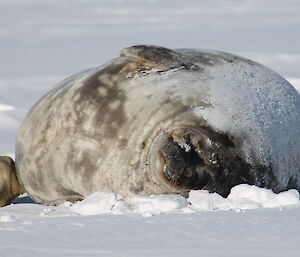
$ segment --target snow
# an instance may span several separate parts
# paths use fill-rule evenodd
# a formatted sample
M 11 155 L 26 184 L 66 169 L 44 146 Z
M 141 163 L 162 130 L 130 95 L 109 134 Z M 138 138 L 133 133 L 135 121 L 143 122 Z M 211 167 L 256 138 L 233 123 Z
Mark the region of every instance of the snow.
M 188 201 L 184 197 L 177 195 L 159 195 L 143 196 L 139 196 L 128 198 L 124 198 L 119 195 L 112 193 L 100 192 L 96 192 L 91 195 L 82 201 L 74 204 L 71 209 L 78 214 L 83 215 L 93 215 L 106 213 L 113 214 L 125 214 L 132 213 L 139 214 L 143 216 L 151 216 L 159 214 L 173 211 L 179 209 L 184 209 L 188 206 Z
M 14 145 L 17 128 L 29 108 L 44 94 L 63 78 L 82 70 L 99 65 L 117 56 L 122 47 L 143 43 L 160 45 L 172 48 L 204 48 L 225 51 L 247 57 L 266 65 L 283 76 L 300 92 L 300 35 L 300 4 L 296 1 L 263 0 L 197 1 L 161 0 L 129 1 L 111 0 L 27 0 L 2 0 L 0 6 L 0 154 L 14 156 Z M 97 192 L 81 202 L 51 207 L 34 203 L 26 196 L 19 197 L 13 204 L 0 209 L 0 255 L 13 257 L 68 256 L 140 256 L 221 256 L 259 256 L 286 257 L 299 256 L 300 207 L 298 194 L 294 189 L 276 195 L 270 191 L 247 185 L 241 185 L 232 189 L 228 198 L 202 191 L 192 191 L 188 199 L 175 195 L 124 198 L 111 193 Z
M 103 192 L 95 192 L 82 201 L 78 202 L 70 207 L 76 213 L 84 216 L 89 215 L 106 214 L 128 214 L 130 213 L 139 214 L 145 217 L 166 213 L 191 213 L 205 211 L 219 211 L 232 210 L 236 211 L 263 208 L 270 208 L 281 207 L 289 205 L 300 205 L 299 192 L 292 189 L 288 191 L 275 194 L 271 190 L 260 188 L 245 184 L 233 187 L 228 197 L 224 198 L 216 193 L 210 193 L 204 190 L 195 190 L 191 191 L 187 199 L 178 195 L 163 195 L 139 196 L 128 198 L 124 198 L 113 193 Z
M 12 222 L 16 220 L 15 216 L 13 215 L 2 215 L 4 216 L 0 216 L 0 222 Z
M 237 211 L 255 209 L 264 207 L 265 208 L 269 208 L 280 207 L 288 205 L 299 204 L 299 192 L 296 190 L 291 190 L 277 194 L 274 194 L 271 190 L 259 188 L 255 186 L 245 185 L 247 184 L 243 184 L 234 187 L 227 198 L 224 198 L 216 193 L 210 194 L 206 191 L 191 191 L 188 199 L 194 209 L 201 211 L 205 210 L 209 211 L 218 210 L 233 210 Z
M 191 151 L 191 146 L 186 143 L 179 143 L 179 145 L 183 150 L 184 148 L 185 152 L 187 152 Z
M 96 192 L 84 200 L 75 204 L 67 203 L 57 206 L 46 206 L 34 203 L 25 195 L 18 198 L 14 204 L 0 209 L 0 253 L 6 256 L 161 256 L 249 256 L 256 254 L 263 256 L 298 256 L 299 227 L 300 223 L 298 216 L 300 206 L 299 193 L 295 190 L 275 194 L 269 190 L 244 184 L 234 187 L 227 199 L 215 194 L 203 190 L 192 191 L 187 199 L 177 195 L 169 195 L 123 198 L 112 193 L 102 192 Z

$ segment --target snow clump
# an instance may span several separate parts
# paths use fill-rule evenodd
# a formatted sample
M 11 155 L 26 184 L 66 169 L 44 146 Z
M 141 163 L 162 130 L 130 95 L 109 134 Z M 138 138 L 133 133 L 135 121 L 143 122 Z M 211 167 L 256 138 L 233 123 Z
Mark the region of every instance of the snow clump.
M 14 215 L 11 215 L 7 214 L 9 215 L 4 215 L 0 216 L 0 222 L 12 222 L 16 221 L 16 219 Z
M 268 208 L 281 207 L 300 203 L 299 197 L 299 193 L 297 190 L 293 189 L 283 192 L 276 194 L 271 190 L 257 187 L 257 186 L 245 184 L 241 184 L 232 188 L 230 193 L 227 198 L 223 198 L 223 197 L 215 193 L 210 193 L 204 190 L 196 190 L 190 192 L 188 200 L 191 204 L 191 208 L 195 209 L 197 211 L 203 211 L 226 210 L 236 210 L 236 211 L 253 209 L 262 208 Z
M 141 196 L 137 196 L 129 198 L 123 198 L 119 195 L 113 193 L 105 192 L 95 192 L 82 201 L 76 203 L 70 208 L 76 213 L 82 215 L 88 215 L 105 214 L 103 213 L 112 214 L 122 214 L 133 213 L 140 214 L 144 216 L 150 216 L 183 208 L 189 204 L 187 200 L 183 197 L 178 195 L 161 195 Z

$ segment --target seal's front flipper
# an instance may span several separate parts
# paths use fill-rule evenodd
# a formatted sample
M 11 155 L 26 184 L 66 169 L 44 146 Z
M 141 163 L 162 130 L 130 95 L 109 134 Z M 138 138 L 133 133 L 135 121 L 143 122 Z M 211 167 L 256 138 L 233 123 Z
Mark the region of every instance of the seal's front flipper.
M 15 164 L 13 160 L 10 157 L 6 156 L 0 156 L 0 207 L 2 207 L 10 204 L 16 197 L 25 192 L 24 188 L 21 186 L 17 178 L 16 173 Z
M 194 67 L 194 65 L 191 58 L 185 55 L 173 50 L 166 48 L 157 46 L 149 45 L 138 45 L 125 48 L 121 51 L 120 56 L 130 57 L 140 59 L 143 63 L 147 63 L 149 66 L 158 67 L 162 69 L 168 69 L 181 68 L 190 69 Z

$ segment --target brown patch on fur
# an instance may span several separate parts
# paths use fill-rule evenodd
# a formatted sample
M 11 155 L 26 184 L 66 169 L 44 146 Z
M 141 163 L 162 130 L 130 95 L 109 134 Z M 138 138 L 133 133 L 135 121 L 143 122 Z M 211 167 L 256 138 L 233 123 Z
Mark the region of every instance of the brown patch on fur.
M 79 88 L 75 93 L 76 99 L 73 106 L 79 106 L 83 109 L 80 113 L 78 110 L 78 124 L 82 124 L 86 119 L 84 110 L 85 102 L 87 102 L 89 107 L 92 106 L 95 114 L 92 126 L 104 128 L 101 132 L 101 136 L 109 137 L 113 138 L 117 135 L 121 125 L 127 121 L 127 117 L 123 107 L 126 100 L 126 96 L 122 89 L 119 86 L 123 80 L 127 79 L 127 74 L 136 68 L 138 64 L 131 62 L 121 63 L 109 65 L 90 77 L 84 82 L 84 86 Z

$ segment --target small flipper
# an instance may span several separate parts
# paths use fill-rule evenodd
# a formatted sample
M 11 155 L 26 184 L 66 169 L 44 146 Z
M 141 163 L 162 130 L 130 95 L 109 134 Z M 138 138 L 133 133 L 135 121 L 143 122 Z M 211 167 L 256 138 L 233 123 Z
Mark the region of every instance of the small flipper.
M 19 183 L 16 172 L 15 163 L 9 156 L 0 156 L 0 207 L 2 207 L 10 204 L 16 197 L 25 192 L 25 190 L 23 186 Z

